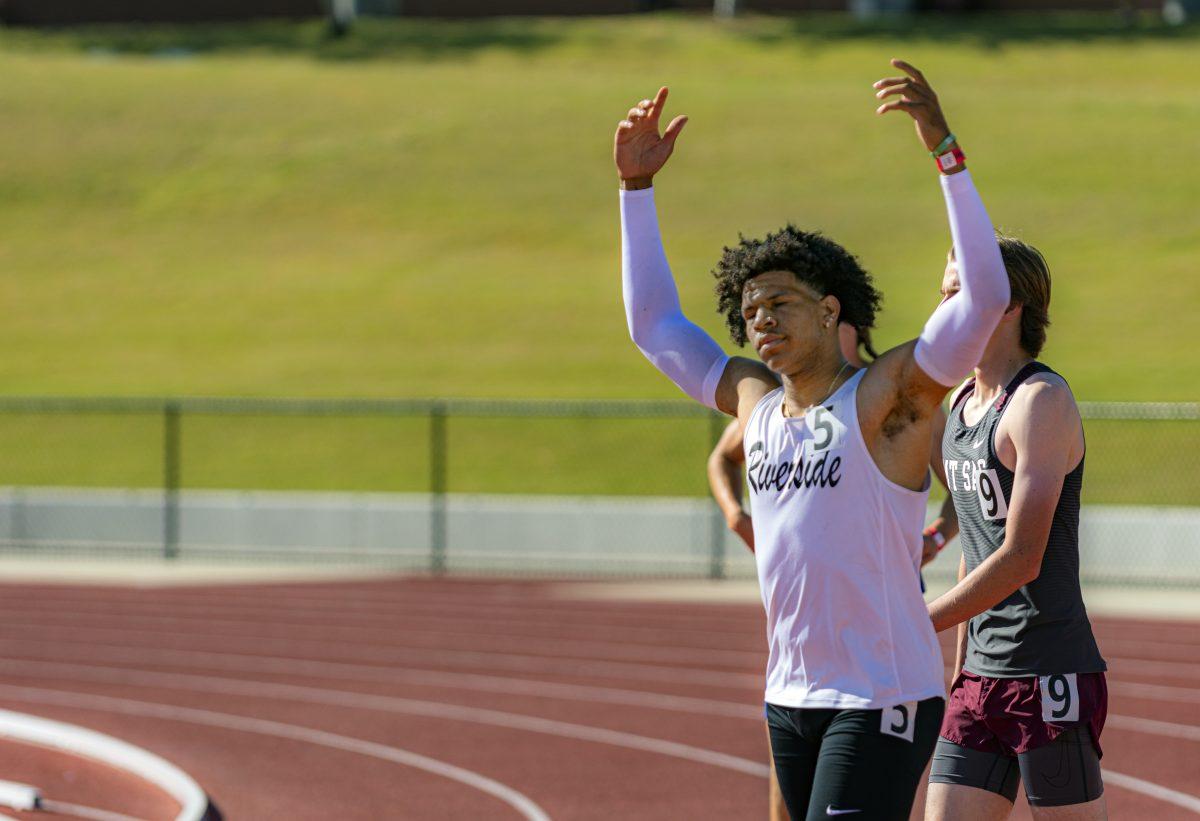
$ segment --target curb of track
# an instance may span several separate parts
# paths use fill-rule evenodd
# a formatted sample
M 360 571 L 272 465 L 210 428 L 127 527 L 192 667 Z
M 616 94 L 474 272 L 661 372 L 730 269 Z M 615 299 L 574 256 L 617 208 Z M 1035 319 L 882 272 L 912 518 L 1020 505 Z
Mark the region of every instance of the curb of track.
M 219 821 L 223 817 L 208 796 L 192 777 L 172 763 L 148 751 L 114 737 L 78 726 L 13 711 L 0 710 L 0 738 L 36 745 L 91 759 L 140 778 L 162 789 L 181 805 L 175 821 Z

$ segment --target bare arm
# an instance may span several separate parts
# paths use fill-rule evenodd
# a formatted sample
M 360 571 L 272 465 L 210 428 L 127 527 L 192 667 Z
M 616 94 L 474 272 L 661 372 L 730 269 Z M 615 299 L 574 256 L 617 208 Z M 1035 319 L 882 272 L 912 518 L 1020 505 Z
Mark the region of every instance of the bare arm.
M 1065 477 L 1075 465 L 1076 445 L 1081 425 L 1077 408 L 1068 388 L 1061 382 L 1029 382 L 1018 390 L 1005 417 L 1016 460 L 1004 544 L 952 589 L 928 606 L 935 630 L 940 631 L 966 620 L 1001 602 L 1019 588 L 1037 578 Z
M 728 527 L 740 536 L 750 550 L 755 551 L 751 518 L 742 507 L 743 464 L 745 460 L 742 425 L 736 420 L 728 425 L 710 455 L 707 466 L 707 473 L 711 492 L 726 521 Z
M 967 647 L 968 631 L 968 621 L 964 620 L 957 625 L 957 631 L 956 652 L 952 680 L 957 678 L 961 672 L 964 664 Z M 960 584 L 967 575 L 966 561 L 965 556 L 960 556 L 960 561 L 957 579 Z

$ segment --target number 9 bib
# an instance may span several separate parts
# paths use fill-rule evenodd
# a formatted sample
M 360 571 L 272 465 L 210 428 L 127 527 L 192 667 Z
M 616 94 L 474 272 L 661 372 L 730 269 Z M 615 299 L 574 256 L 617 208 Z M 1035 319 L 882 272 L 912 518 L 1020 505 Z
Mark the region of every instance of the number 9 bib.
M 1038 678 L 1042 707 L 1042 719 L 1048 723 L 1071 723 L 1079 720 L 1077 673 L 1043 676 Z
M 984 519 L 990 521 L 1006 519 L 1008 510 L 999 478 L 995 469 L 986 469 L 981 471 L 976 475 L 975 482 L 978 498 Z

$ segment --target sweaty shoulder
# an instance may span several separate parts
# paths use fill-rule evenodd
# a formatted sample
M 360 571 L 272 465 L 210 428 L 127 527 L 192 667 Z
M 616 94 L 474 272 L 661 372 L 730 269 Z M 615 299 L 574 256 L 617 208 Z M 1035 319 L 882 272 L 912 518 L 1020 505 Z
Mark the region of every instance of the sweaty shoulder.
M 759 401 L 767 394 L 779 387 L 780 383 L 777 376 L 761 362 L 744 357 L 732 357 L 728 361 L 717 387 L 716 396 L 716 403 L 719 410 L 740 420 L 744 424 Z

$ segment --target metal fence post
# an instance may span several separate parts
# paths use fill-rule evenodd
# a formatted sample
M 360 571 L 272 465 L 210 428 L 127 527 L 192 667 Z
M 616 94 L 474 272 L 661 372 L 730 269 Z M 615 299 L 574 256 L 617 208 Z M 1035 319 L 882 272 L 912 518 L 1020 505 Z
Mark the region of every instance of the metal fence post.
M 444 402 L 434 402 L 430 408 L 430 433 L 429 448 L 430 476 L 429 483 L 431 496 L 430 501 L 431 518 L 430 523 L 430 571 L 437 576 L 444 573 L 446 568 L 447 526 L 446 494 L 447 486 L 447 439 L 446 422 L 447 410 Z
M 726 525 L 720 510 L 716 505 L 712 505 L 710 516 L 710 568 L 709 577 L 713 579 L 720 579 L 725 577 L 725 561 Z M 718 442 L 723 432 L 726 423 L 723 415 L 714 412 L 709 415 L 709 446 L 710 450 Z
M 179 494 L 181 470 L 181 409 L 178 402 L 168 401 L 163 406 L 164 436 L 163 482 L 164 486 L 163 515 L 163 554 L 165 559 L 176 559 L 179 553 Z

